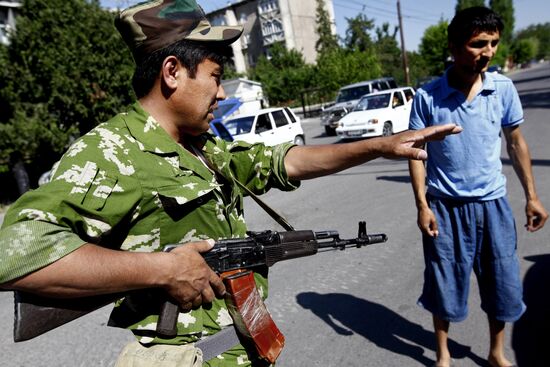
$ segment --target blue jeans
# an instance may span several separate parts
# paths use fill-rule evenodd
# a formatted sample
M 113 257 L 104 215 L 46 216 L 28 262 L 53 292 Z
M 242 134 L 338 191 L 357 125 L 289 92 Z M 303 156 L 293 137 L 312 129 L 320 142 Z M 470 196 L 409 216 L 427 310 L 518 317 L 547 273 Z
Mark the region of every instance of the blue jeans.
M 428 197 L 429 204 L 436 217 L 439 235 L 436 239 L 423 234 L 423 242 L 425 265 L 423 292 L 418 301 L 420 305 L 441 319 L 453 322 L 463 321 L 468 315 L 468 298 L 471 272 L 473 269 L 478 281 L 482 309 L 488 316 L 504 322 L 513 322 L 520 318 L 526 308 L 522 300 L 522 286 L 520 278 L 519 263 L 517 256 L 517 238 L 513 213 L 505 197 L 489 201 L 462 201 Z

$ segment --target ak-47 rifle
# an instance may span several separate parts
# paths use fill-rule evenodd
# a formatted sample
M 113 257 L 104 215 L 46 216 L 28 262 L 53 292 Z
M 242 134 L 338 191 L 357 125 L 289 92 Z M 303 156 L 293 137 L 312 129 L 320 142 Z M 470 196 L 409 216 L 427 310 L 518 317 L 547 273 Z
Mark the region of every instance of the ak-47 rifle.
M 208 265 L 221 276 L 227 289 L 226 302 L 237 329 L 241 335 L 253 341 L 261 356 L 272 362 L 276 359 L 282 348 L 284 338 L 275 325 L 257 292 L 250 268 L 263 265 L 269 267 L 280 261 L 313 255 L 319 252 L 338 249 L 343 250 L 348 247 L 360 247 L 376 243 L 386 242 L 387 238 L 385 234 L 367 235 L 365 222 L 359 222 L 358 237 L 353 239 L 340 239 L 339 233 L 333 230 L 316 232 L 307 230 L 247 232 L 248 237 L 237 239 L 225 239 L 217 241 L 210 251 L 202 254 Z M 113 294 L 75 299 L 52 299 L 21 292 L 15 292 L 15 310 L 14 341 L 19 342 L 33 338 L 117 300 L 128 294 Z M 159 319 L 157 325 L 157 332 L 159 336 L 167 338 L 176 336 L 177 330 L 176 326 L 179 306 L 167 300 L 159 312 Z M 169 245 L 164 250 L 168 251 L 180 245 Z

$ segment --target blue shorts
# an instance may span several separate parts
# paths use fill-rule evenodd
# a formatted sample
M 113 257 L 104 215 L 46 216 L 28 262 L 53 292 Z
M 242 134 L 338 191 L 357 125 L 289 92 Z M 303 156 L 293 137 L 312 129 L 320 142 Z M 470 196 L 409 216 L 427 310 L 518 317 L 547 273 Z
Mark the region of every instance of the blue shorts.
M 472 268 L 477 277 L 481 301 L 481 308 L 491 317 L 504 322 L 513 322 L 520 318 L 526 308 L 522 300 L 522 284 L 520 278 L 519 262 L 516 254 L 517 242 L 515 223 L 512 211 L 505 197 L 489 201 L 460 201 L 428 197 L 429 204 L 437 219 L 439 236 L 435 238 L 423 235 L 424 256 L 425 260 L 424 285 L 418 304 L 443 320 L 454 322 L 462 321 L 467 317 L 468 309 L 467 305 Z

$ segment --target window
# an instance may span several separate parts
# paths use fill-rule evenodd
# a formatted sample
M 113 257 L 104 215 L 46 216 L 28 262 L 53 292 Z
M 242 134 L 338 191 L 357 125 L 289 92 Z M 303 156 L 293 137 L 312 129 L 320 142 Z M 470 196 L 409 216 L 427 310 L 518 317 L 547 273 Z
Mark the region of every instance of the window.
M 414 95 L 413 91 L 410 89 L 406 89 L 403 91 L 407 102 L 413 99 Z
M 392 106 L 393 108 L 404 105 L 404 101 L 401 92 L 397 91 L 395 91 L 393 97 Z
M 280 127 L 284 126 L 288 124 L 288 121 L 283 111 L 284 110 L 278 110 L 271 113 L 274 120 L 275 124 L 276 127 Z
M 267 114 L 262 114 L 258 115 L 257 119 L 255 132 L 258 134 L 264 132 L 271 130 L 272 128 L 270 120 L 268 114 L 266 113 Z
M 287 107 L 285 107 L 285 110 L 291 122 L 294 123 L 296 122 L 296 119 L 294 115 L 291 110 Z

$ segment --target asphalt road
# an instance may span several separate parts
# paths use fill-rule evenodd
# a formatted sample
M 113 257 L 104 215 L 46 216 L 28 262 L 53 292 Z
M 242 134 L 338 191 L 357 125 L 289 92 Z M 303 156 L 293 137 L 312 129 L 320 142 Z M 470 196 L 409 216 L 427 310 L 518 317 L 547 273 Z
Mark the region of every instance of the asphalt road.
M 267 202 L 282 213 L 297 229 L 338 230 L 342 238 L 356 237 L 358 220 L 366 220 L 369 233 L 384 232 L 389 236 L 388 242 L 364 248 L 322 253 L 315 256 L 278 263 L 271 268 L 268 307 L 275 321 L 286 337 L 286 346 L 277 363 L 277 367 L 328 366 L 364 366 L 430 366 L 434 360 L 434 343 L 430 315 L 415 304 L 422 282 L 423 263 L 419 231 L 416 227 L 416 214 L 406 161 L 380 159 L 331 176 L 303 182 L 300 189 L 289 193 L 273 191 L 263 196 Z M 0 333 L 1 364 L 6 367 L 89 366 L 112 366 L 119 351 L 131 338 L 127 332 L 105 326 L 109 311 L 107 307 L 33 340 L 16 344 L 12 340 L 13 305 L 11 292 L 0 293 L 0 319 L 4 320 Z M 532 356 L 543 357 L 550 340 L 546 332 L 550 326 L 548 287 L 550 280 L 550 252 L 548 228 L 533 234 L 524 231 L 523 192 L 503 149 L 504 171 L 508 178 L 509 197 L 515 214 L 519 237 L 519 252 L 528 311 L 518 323 L 507 328 L 506 347 L 508 356 L 522 367 L 549 366 L 548 359 L 530 360 Z M 526 122 L 522 129 L 530 145 L 539 195 L 546 207 L 550 209 L 550 164 L 548 142 L 550 135 L 550 67 L 548 63 L 512 75 L 521 96 L 525 111 Z M 480 310 L 476 283 L 473 277 L 469 317 L 464 322 L 452 325 L 450 346 L 455 358 L 455 366 L 483 366 L 488 350 L 488 335 L 486 318 Z M 254 202 L 247 201 L 247 216 L 250 230 L 281 229 Z M 306 119 L 304 125 L 308 144 L 333 144 L 337 138 L 325 136 L 318 119 Z

